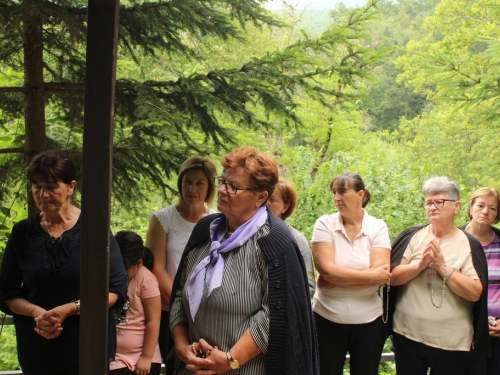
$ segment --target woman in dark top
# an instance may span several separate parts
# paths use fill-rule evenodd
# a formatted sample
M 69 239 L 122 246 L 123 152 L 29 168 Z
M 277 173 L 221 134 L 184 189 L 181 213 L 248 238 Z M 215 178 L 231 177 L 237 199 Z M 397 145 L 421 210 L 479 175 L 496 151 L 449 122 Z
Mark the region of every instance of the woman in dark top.
M 14 225 L 6 247 L 0 271 L 0 309 L 14 316 L 17 341 L 18 359 L 24 374 L 78 374 L 80 291 L 80 209 L 70 203 L 76 184 L 76 171 L 73 163 L 64 153 L 57 151 L 47 151 L 34 157 L 28 170 L 28 178 L 31 183 L 34 200 L 41 212 Z M 127 279 L 119 249 L 113 236 L 110 241 L 109 307 L 119 307 L 125 302 Z M 113 359 L 116 346 L 116 335 L 113 314 L 110 314 L 108 337 L 109 358 Z

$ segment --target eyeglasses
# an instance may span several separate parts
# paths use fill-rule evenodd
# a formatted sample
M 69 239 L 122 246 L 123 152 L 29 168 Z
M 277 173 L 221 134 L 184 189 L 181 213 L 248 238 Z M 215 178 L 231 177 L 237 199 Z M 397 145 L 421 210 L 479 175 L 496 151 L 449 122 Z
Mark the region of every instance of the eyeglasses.
M 228 194 L 235 195 L 240 190 L 246 190 L 250 191 L 255 189 L 253 188 L 239 188 L 235 186 L 231 183 L 227 183 L 225 179 L 221 176 L 215 177 L 219 187 L 223 185 L 224 185 L 225 189 Z
M 456 200 L 448 199 L 438 199 L 434 200 L 426 201 L 421 204 L 424 209 L 428 209 L 432 208 L 433 204 L 436 208 L 440 208 L 443 207 L 446 202 L 456 202 Z

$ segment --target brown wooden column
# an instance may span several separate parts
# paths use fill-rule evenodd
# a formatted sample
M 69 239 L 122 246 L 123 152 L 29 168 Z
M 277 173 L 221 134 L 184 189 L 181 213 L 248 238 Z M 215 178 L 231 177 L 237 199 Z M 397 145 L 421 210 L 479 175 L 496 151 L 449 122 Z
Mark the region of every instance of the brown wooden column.
M 45 102 L 43 68 L 43 21 L 41 15 L 36 11 L 39 7 L 36 2 L 38 0 L 25 0 L 22 5 L 30 11 L 23 12 L 23 41 L 24 63 L 24 95 L 25 131 L 26 139 L 24 155 L 25 165 L 29 165 L 33 157 L 47 148 L 46 139 L 45 112 Z M 28 216 L 30 217 L 40 211 L 34 201 L 31 191 L 31 183 L 27 183 Z
M 118 25 L 119 0 L 89 0 L 86 69 L 85 104 L 83 150 L 82 199 L 81 287 L 80 350 L 80 375 L 103 375 L 107 373 L 108 364 L 107 347 L 108 310 L 109 240 L 112 161 L 113 122 L 114 112 L 116 60 Z

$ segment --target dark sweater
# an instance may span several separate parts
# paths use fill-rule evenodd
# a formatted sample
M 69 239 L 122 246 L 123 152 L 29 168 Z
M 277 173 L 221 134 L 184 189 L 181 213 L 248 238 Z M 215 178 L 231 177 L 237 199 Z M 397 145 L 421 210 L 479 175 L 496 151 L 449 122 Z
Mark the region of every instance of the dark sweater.
M 309 296 L 308 284 L 304 262 L 297 246 L 286 224 L 281 220 L 272 215 L 268 210 L 269 215 L 270 231 L 268 235 L 258 239 L 258 244 L 266 259 L 269 281 L 269 302 L 270 326 L 266 373 L 274 375 L 308 375 L 319 374 L 319 362 L 315 326 Z M 215 214 L 203 218 L 195 227 L 187 244 L 173 285 L 172 296 L 176 295 L 181 275 L 187 259 L 187 254 L 198 246 L 210 240 L 209 235 L 210 223 L 221 214 Z M 173 348 L 173 341 L 169 343 Z
M 477 239 L 468 233 L 464 232 L 469 241 L 472 257 L 473 264 L 480 280 L 483 288 L 480 300 L 473 304 L 473 316 L 474 338 L 473 345 L 479 349 L 482 356 L 489 356 L 491 352 L 487 316 L 487 279 L 488 281 L 486 259 L 481 245 Z M 392 245 L 391 260 L 391 270 L 400 264 L 404 253 L 411 239 L 417 231 L 426 225 L 420 225 L 407 228 L 397 236 Z M 389 319 L 386 332 L 389 335 L 392 331 L 392 319 L 398 294 L 399 287 L 395 286 L 390 288 L 389 313 Z

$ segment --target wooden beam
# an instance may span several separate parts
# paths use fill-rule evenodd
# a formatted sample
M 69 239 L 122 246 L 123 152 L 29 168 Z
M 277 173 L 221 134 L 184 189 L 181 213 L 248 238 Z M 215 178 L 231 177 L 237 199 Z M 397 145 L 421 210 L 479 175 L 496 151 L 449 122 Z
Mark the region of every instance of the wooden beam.
M 114 111 L 119 4 L 119 0 L 88 0 L 88 23 L 86 69 L 85 102 L 83 149 L 82 198 L 81 287 L 80 350 L 79 374 L 84 375 L 106 374 L 108 370 L 108 327 L 109 255 L 109 240 L 112 162 L 113 121 Z

